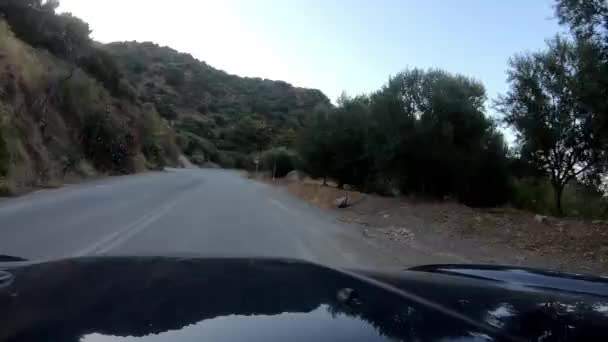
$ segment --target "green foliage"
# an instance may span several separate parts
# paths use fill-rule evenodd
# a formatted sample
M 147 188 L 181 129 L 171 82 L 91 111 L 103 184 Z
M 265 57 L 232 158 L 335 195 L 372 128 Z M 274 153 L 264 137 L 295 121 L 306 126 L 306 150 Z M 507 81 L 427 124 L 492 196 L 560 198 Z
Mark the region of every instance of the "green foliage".
M 329 100 L 318 90 L 296 88 L 284 82 L 255 78 L 242 78 L 213 68 L 189 55 L 150 43 L 125 42 L 108 44 L 104 47 L 114 58 L 124 77 L 140 91 L 140 97 L 145 101 L 155 103 L 160 114 L 169 120 L 175 121 L 178 135 L 184 126 L 179 121 L 189 120 L 187 115 L 178 118 L 177 113 L 198 114 L 202 117 L 212 117 L 217 126 L 209 128 L 214 132 L 201 132 L 188 131 L 209 140 L 221 149 L 246 154 L 263 151 L 271 146 L 290 146 L 294 144 L 296 131 L 301 127 L 301 121 L 320 107 L 331 107 Z M 157 82 L 163 78 L 165 82 Z
M 160 115 L 164 118 L 168 120 L 175 120 L 178 116 L 177 112 L 175 108 L 172 104 L 162 102 L 156 104 L 156 109 Z
M 296 146 L 298 153 L 301 158 L 302 162 L 301 168 L 313 177 L 320 177 L 326 179 L 329 175 L 329 169 L 333 153 L 330 148 L 331 147 L 330 136 L 332 129 L 329 118 L 329 113 L 317 113 L 301 131 L 298 137 Z
M 295 169 L 295 157 L 294 153 L 284 148 L 275 148 L 263 152 L 260 159 L 260 169 L 268 171 L 272 173 L 275 177 L 280 178 L 284 177 L 291 171 Z
M 58 14 L 55 11 L 58 5 L 58 1 L 26 0 L 5 0 L 0 3 L 0 13 L 7 20 L 13 31 L 19 38 L 33 46 L 44 48 L 61 57 L 72 57 L 87 49 L 91 43 L 89 36 L 90 32 L 88 24 L 68 13 Z
M 269 146 L 272 138 L 272 128 L 267 125 L 263 120 L 254 116 L 243 116 L 238 121 L 226 134 L 226 139 L 231 142 L 237 151 L 247 154 L 264 150 Z
M 603 44 L 608 43 L 606 39 L 608 32 L 605 31 L 608 26 L 608 3 L 604 0 L 558 0 L 556 8 L 557 15 L 562 24 L 567 24 L 577 36 L 585 38 L 595 38 L 599 40 L 603 40 Z
M 188 156 L 199 156 L 198 159 L 203 159 L 204 161 L 208 161 L 217 162 L 219 159 L 219 153 L 215 145 L 208 140 L 197 135 L 192 133 L 186 132 L 181 132 L 177 137 L 177 141 L 178 145 L 184 153 Z
M 598 137 L 604 150 L 608 149 L 608 11 L 608 2 L 601 0 L 557 0 L 556 13 L 561 23 L 567 25 L 575 37 L 577 46 L 582 47 L 578 53 L 578 67 L 576 71 L 580 82 L 577 84 L 577 101 L 588 110 L 592 118 L 594 135 Z
M 220 151 L 217 162 L 219 165 L 225 168 L 234 168 L 239 169 L 254 170 L 255 166 L 252 158 L 244 154 L 239 152 L 229 151 Z
M 305 170 L 314 176 L 329 176 L 340 184 L 349 184 L 364 190 L 391 193 L 396 185 L 401 192 L 441 198 L 447 195 L 454 196 L 466 204 L 478 206 L 490 206 L 506 202 L 508 184 L 508 164 L 506 156 L 506 148 L 501 136 L 484 114 L 485 90 L 479 82 L 459 75 L 454 75 L 438 70 L 425 71 L 414 69 L 399 74 L 391 79 L 385 87 L 370 96 L 348 97 L 344 95 L 340 98 L 338 107 L 330 113 L 317 115 L 301 133 L 298 142 L 298 152 L 304 163 Z
M 9 168 L 10 156 L 8 150 L 7 144 L 4 137 L 2 133 L 2 130 L 0 128 L 0 182 L 4 181 L 8 175 Z
M 120 83 L 122 75 L 111 55 L 102 49 L 98 48 L 94 48 L 86 55 L 79 58 L 78 63 L 83 69 L 96 79 L 100 81 L 101 84 L 113 94 L 117 96 L 123 95 L 121 92 Z
M 83 119 L 83 125 L 81 133 L 81 138 L 84 154 L 93 164 L 99 170 L 111 172 L 127 173 L 131 172 L 130 157 L 130 152 L 132 140 L 127 130 L 124 126 L 112 119 L 109 113 L 96 112 L 94 113 L 86 114 Z
M 174 164 L 177 160 L 180 153 L 173 140 L 173 137 L 156 112 L 152 110 L 151 106 L 148 106 L 142 116 L 140 129 L 140 133 L 142 145 L 142 152 L 149 164 L 156 168 L 161 168 L 170 164 Z
M 555 193 L 549 178 L 527 178 L 514 178 L 511 184 L 510 201 L 513 206 L 517 208 L 529 210 L 539 213 L 549 215 L 559 215 L 555 206 Z M 563 193 L 564 210 L 562 214 L 575 217 L 581 217 L 590 219 L 607 217 L 608 209 L 608 202 L 601 192 L 594 188 L 575 182 L 573 182 L 565 186 Z
M 179 68 L 175 67 L 169 67 L 165 72 L 165 79 L 167 83 L 171 86 L 175 87 L 179 87 L 184 84 L 185 80 L 184 71 Z
M 588 107 L 579 101 L 584 91 L 581 87 L 586 76 L 578 72 L 582 57 L 587 48 L 584 42 L 571 42 L 563 38 L 558 37 L 550 42 L 546 51 L 530 54 L 516 56 L 510 61 L 509 79 L 511 87 L 508 93 L 497 101 L 497 107 L 504 115 L 504 120 L 516 130 L 522 158 L 547 174 L 554 189 L 556 212 L 562 213 L 561 197 L 564 186 L 575 179 L 591 178 L 600 172 L 599 167 L 603 152 L 599 147 L 599 142 L 593 132 L 593 116 Z
M 515 207 L 521 209 L 531 210 L 538 213 L 547 214 L 551 214 L 555 213 L 554 198 L 553 190 L 549 181 L 545 178 L 513 178 L 511 184 L 510 202 Z

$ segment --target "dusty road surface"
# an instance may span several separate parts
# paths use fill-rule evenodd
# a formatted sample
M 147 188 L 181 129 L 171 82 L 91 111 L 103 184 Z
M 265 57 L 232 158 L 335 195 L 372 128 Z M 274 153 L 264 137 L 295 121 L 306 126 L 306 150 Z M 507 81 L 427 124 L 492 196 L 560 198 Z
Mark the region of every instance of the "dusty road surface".
M 207 256 L 286 257 L 303 259 L 330 265 L 363 268 L 392 268 L 404 265 L 388 252 L 363 235 L 355 226 L 341 223 L 327 213 L 273 187 L 246 179 L 236 172 L 217 170 L 196 170 L 174 169 L 160 172 L 112 178 L 40 192 L 0 202 L 0 254 L 18 256 L 30 259 L 45 259 L 76 256 L 112 254 L 125 255 L 161 255 L 181 253 L 194 253 Z M 447 261 L 430 259 L 425 255 L 412 250 L 407 263 L 411 265 Z

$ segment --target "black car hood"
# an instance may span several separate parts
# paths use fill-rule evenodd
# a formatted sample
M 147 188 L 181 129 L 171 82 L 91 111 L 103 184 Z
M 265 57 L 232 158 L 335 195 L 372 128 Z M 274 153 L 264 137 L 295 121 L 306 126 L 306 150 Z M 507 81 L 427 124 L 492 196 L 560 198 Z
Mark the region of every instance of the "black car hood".
M 6 267 L 0 275 L 0 341 L 232 341 L 236 340 L 265 341 L 281 340 L 300 341 L 329 340 L 333 341 L 384 340 L 540 340 L 545 341 L 584 340 L 605 340 L 608 335 L 608 299 L 599 291 L 594 292 L 532 285 L 500 279 L 483 279 L 476 275 L 443 274 L 449 267 L 431 268 L 387 274 L 337 270 L 301 261 L 266 259 L 221 259 L 134 257 L 102 257 L 73 259 Z M 590 282 L 599 289 L 606 289 L 606 280 L 563 276 L 585 284 Z

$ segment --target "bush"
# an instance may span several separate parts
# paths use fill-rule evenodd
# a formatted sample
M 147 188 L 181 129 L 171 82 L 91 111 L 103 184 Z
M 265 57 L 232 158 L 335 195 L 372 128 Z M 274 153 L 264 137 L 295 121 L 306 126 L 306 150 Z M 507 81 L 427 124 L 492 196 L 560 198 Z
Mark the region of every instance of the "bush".
M 142 141 L 142 153 L 150 164 L 155 168 L 161 168 L 170 164 L 176 164 L 180 153 L 178 147 L 175 145 L 174 138 L 171 132 L 151 106 L 145 106 L 141 122 L 140 134 Z
M 295 163 L 296 165 L 295 157 L 293 153 L 283 148 L 275 148 L 263 152 L 260 161 L 262 170 L 266 170 L 272 173 L 274 172 L 274 176 L 278 178 L 284 177 L 291 171 L 295 169 Z
M 510 200 L 512 205 L 517 208 L 548 215 L 558 215 L 555 205 L 554 194 L 553 189 L 548 179 L 528 177 L 524 178 L 513 179 L 511 183 Z M 568 216 L 585 218 L 589 219 L 605 217 L 608 206 L 608 204 L 602 193 L 592 188 L 579 183 L 574 182 L 567 185 L 564 189 L 562 202 L 566 210 L 565 214 Z
M 174 106 L 170 104 L 164 103 L 158 103 L 155 105 L 158 113 L 163 117 L 168 120 L 174 120 L 176 119 L 178 115 L 176 110 Z
M 201 155 L 205 157 L 206 161 L 211 161 L 216 162 L 219 158 L 219 153 L 216 147 L 213 143 L 208 140 L 197 135 L 192 133 L 181 131 L 178 136 L 176 140 L 178 145 L 184 153 L 188 156 Z
M 10 156 L 8 150 L 6 142 L 4 138 L 1 129 L 0 132 L 0 182 L 6 181 L 5 180 L 8 175 Z
M 118 96 L 122 95 L 121 82 L 122 75 L 119 70 L 112 56 L 105 51 L 99 48 L 93 48 L 89 54 L 83 57 L 79 58 L 78 63 L 87 73 L 96 79 L 108 90 L 114 95 Z
M 226 168 L 235 168 L 236 162 L 234 155 L 229 152 L 225 151 L 221 151 L 218 156 L 218 160 L 217 162 L 221 167 Z
M 511 180 L 511 191 L 510 202 L 516 208 L 528 210 L 538 213 L 547 214 L 554 214 L 553 205 L 554 199 L 552 187 L 547 179 L 541 178 L 521 178 Z
M 220 151 L 218 157 L 217 163 L 224 168 L 230 168 L 241 169 L 252 170 L 255 166 L 252 159 L 246 155 L 238 152 L 230 151 Z
M 97 113 L 87 114 L 83 119 L 83 125 L 81 135 L 81 139 L 85 156 L 90 160 L 97 169 L 104 171 L 127 173 L 131 172 L 132 165 L 130 165 L 130 146 L 132 143 L 132 138 L 125 127 L 111 118 L 109 113 Z

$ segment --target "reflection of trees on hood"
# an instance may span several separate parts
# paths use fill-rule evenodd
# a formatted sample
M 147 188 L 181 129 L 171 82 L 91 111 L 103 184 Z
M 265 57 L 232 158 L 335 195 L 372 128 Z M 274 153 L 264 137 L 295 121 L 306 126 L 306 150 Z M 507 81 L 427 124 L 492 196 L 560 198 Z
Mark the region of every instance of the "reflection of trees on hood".
M 243 259 L 222 259 L 104 258 L 61 261 L 13 270 L 15 281 L 11 287 L 0 291 L 0 340 L 51 340 L 78 341 L 81 335 L 92 333 L 121 336 L 141 336 L 179 329 L 204 320 L 227 315 L 275 315 L 287 312 L 311 312 L 324 303 L 331 314 L 355 317 L 367 322 L 378 330 L 382 335 L 404 339 L 419 338 L 426 340 L 464 336 L 480 330 L 465 323 L 418 304 L 410 302 L 331 270 L 305 263 L 291 263 L 280 261 L 251 261 Z M 479 292 L 467 307 L 457 307 L 458 283 L 446 295 L 445 286 L 418 283 L 410 287 L 437 298 L 428 298 L 463 312 L 480 322 L 487 322 L 488 314 L 497 308 L 505 297 L 491 291 Z M 342 288 L 354 288 L 361 301 L 355 304 L 339 301 L 336 295 Z M 513 317 L 507 317 L 510 328 L 515 328 Z M 521 302 L 534 302 L 530 297 L 522 296 Z M 520 304 L 516 312 L 525 312 Z

